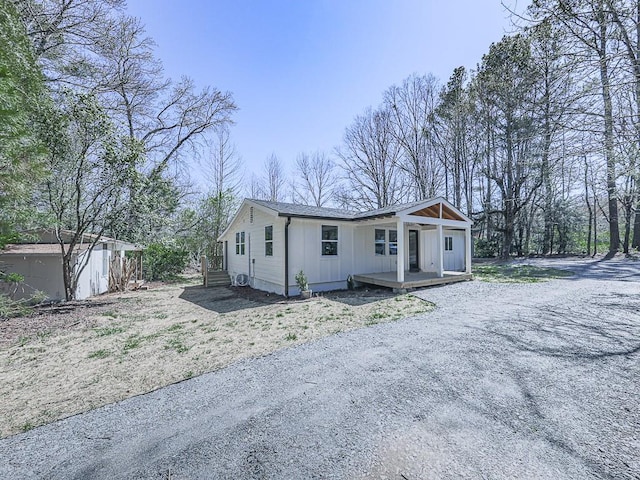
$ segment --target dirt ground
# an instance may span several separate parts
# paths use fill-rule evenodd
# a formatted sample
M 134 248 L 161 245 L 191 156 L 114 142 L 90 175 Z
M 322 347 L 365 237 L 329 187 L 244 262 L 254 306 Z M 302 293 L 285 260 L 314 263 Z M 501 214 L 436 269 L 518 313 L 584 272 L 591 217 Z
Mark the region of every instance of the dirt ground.
M 369 290 L 334 292 L 307 300 L 290 300 L 244 288 L 203 288 L 193 280 L 181 284 L 152 286 L 149 290 L 106 295 L 87 301 L 38 309 L 34 316 L 0 321 L 0 423 L 0 436 L 5 437 L 49 422 L 146 392 L 207 372 L 219 369 L 243 358 L 263 356 L 285 347 L 306 342 L 339 332 L 395 320 L 428 311 L 434 305 L 411 295 L 395 295 L 387 290 Z

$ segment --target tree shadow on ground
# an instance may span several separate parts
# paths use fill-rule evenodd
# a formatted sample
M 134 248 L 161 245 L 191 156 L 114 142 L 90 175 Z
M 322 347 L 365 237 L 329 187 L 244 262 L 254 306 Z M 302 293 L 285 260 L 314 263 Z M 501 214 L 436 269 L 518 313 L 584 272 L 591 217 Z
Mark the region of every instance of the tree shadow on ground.
M 320 294 L 322 296 L 336 302 L 351 306 L 361 306 L 397 297 L 399 295 L 392 292 L 391 289 L 362 287 L 360 287 L 353 290 L 339 290 L 328 292 L 324 292 Z
M 584 279 L 614 281 L 633 281 L 640 282 L 640 262 L 630 259 L 611 258 L 603 257 L 604 258 L 588 260 L 581 262 L 559 260 L 553 263 L 555 267 L 565 269 L 573 272 L 577 275 L 565 278 L 568 280 L 580 280 Z
M 309 301 L 296 296 L 287 298 L 283 296 L 254 289 L 250 287 L 206 287 L 199 285 L 185 287 L 179 298 L 207 309 L 219 313 L 227 313 L 269 305 L 282 304 L 292 304 Z M 398 296 L 387 289 L 363 289 L 320 292 L 317 296 L 350 306 L 360 306 L 377 302 Z
M 287 299 L 284 297 L 255 290 L 249 287 L 206 287 L 199 285 L 185 287 L 179 298 L 209 310 L 219 313 L 228 313 L 270 305 L 287 303 Z
M 490 323 L 485 323 L 483 327 L 469 327 L 502 337 L 517 349 L 547 356 L 581 359 L 593 359 L 636 354 L 640 352 L 640 298 L 611 293 L 594 296 L 591 302 L 577 309 L 558 305 L 538 305 L 528 308 L 517 308 L 499 315 L 493 313 Z

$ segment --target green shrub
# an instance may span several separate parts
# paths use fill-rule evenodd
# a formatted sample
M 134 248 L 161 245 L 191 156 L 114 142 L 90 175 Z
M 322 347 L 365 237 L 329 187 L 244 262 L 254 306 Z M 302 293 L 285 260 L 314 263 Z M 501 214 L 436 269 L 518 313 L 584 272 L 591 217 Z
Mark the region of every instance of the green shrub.
M 37 291 L 25 298 L 20 299 L 16 299 L 17 294 L 25 278 L 20 274 L 8 272 L 0 272 L 0 300 L 0 319 L 4 319 L 12 317 L 27 315 L 31 312 L 32 306 L 41 302 L 47 297 L 41 292 Z
M 44 296 L 41 292 L 37 292 L 33 295 L 27 298 L 16 300 L 5 294 L 0 291 L 0 320 L 14 317 L 30 315 L 33 305 L 41 302 L 44 300 Z
M 149 280 L 168 280 L 174 278 L 186 268 L 189 258 L 188 252 L 178 247 L 161 243 L 152 243 L 145 248 L 143 255 L 143 269 L 145 278 Z
M 478 258 L 491 258 L 496 257 L 499 253 L 499 246 L 498 242 L 494 240 L 480 239 L 476 239 L 474 247 L 474 256 Z
M 303 271 L 304 270 L 300 270 L 295 276 L 295 280 L 298 287 L 299 287 L 300 291 L 304 291 L 308 290 L 308 280 L 306 276 Z

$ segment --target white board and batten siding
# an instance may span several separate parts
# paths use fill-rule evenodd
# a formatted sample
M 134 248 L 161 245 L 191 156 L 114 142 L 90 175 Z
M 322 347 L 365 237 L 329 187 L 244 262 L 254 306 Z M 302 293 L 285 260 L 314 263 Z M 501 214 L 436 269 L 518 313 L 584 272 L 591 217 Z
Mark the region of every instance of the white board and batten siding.
M 397 255 L 391 253 L 391 232 L 397 232 L 396 224 L 356 226 L 355 235 L 355 250 L 357 254 L 357 258 L 354 263 L 353 274 L 364 274 L 395 271 L 397 267 Z M 405 244 L 409 237 L 409 230 L 417 230 L 419 234 L 419 265 L 421 270 L 427 272 L 436 272 L 438 259 L 437 231 L 434 227 L 411 225 L 405 224 L 404 229 Z M 443 229 L 443 247 L 447 242 L 446 237 L 451 237 L 449 244 L 452 248 L 443 252 L 444 271 L 464 271 L 465 237 L 464 231 Z M 408 269 L 409 261 L 409 250 L 405 248 L 404 257 L 404 264 Z M 376 243 L 376 230 L 384 230 L 384 243 L 381 237 Z M 379 250 L 375 249 L 378 242 Z M 383 249 L 383 254 L 379 253 Z
M 443 248 L 443 267 L 445 271 L 454 271 L 461 272 L 465 271 L 465 232 L 461 230 L 444 229 L 442 242 Z M 427 229 L 422 232 L 420 239 L 421 243 L 420 248 L 421 255 L 420 264 L 421 269 L 426 272 L 437 272 L 438 256 L 437 231 L 434 229 Z
M 300 294 L 294 277 L 302 270 L 307 277 L 310 289 L 317 292 L 346 288 L 349 275 L 396 272 L 398 263 L 397 253 L 403 254 L 405 269 L 409 270 L 409 230 L 418 230 L 418 266 L 422 271 L 437 272 L 440 264 L 439 248 L 443 249 L 442 263 L 445 271 L 465 271 L 466 236 L 470 230 L 464 224 L 471 221 L 459 221 L 462 228 L 447 226 L 450 221 L 431 217 L 415 217 L 425 222 L 408 221 L 385 213 L 379 218 L 356 217 L 349 213 L 326 209 L 326 218 L 319 209 L 275 202 L 245 200 L 228 228 L 218 240 L 226 242 L 226 269 L 233 280 L 239 273 L 249 275 L 251 287 L 279 294 L 285 294 L 285 226 L 289 215 L 288 272 L 288 295 Z M 323 226 L 337 228 L 337 238 L 332 246 L 337 249 L 337 254 L 328 254 L 323 247 Z M 397 252 L 397 229 L 400 222 L 403 226 L 404 248 L 402 252 Z M 265 227 L 272 227 L 272 239 L 267 254 Z M 435 201 L 425 201 L 424 205 L 431 208 Z M 412 204 L 408 209 L 420 209 L 421 205 Z M 238 235 L 244 235 L 244 242 L 237 242 Z M 442 231 L 442 239 L 437 238 L 437 231 Z
M 353 273 L 354 261 L 354 234 L 355 226 L 349 222 L 327 219 L 320 220 L 310 219 L 292 218 L 289 230 L 289 295 L 299 295 L 299 290 L 295 281 L 295 276 L 301 269 L 308 278 L 309 288 L 314 291 L 326 291 L 347 288 L 347 276 Z M 322 226 L 338 227 L 337 250 L 337 255 L 323 255 L 322 244 Z
M 78 279 L 76 294 L 76 299 L 84 299 L 107 292 L 108 290 L 108 271 L 110 263 L 115 252 L 106 244 L 97 244 L 92 251 L 82 272 Z M 84 262 L 84 256 L 88 254 L 85 251 L 78 260 L 78 263 Z
M 354 243 L 354 225 L 344 221 L 307 219 L 292 216 L 289 228 L 289 269 L 288 273 L 289 295 L 298 295 L 299 291 L 294 277 L 301 269 L 308 279 L 310 289 L 317 292 L 346 288 L 348 275 L 353 273 Z M 227 241 L 227 270 L 232 279 L 239 274 L 248 274 L 251 286 L 258 289 L 284 295 L 284 236 L 287 217 L 281 217 L 265 208 L 245 203 L 241 208 L 228 231 L 224 234 L 222 241 Z M 338 227 L 337 255 L 322 255 L 322 225 Z M 266 255 L 265 227 L 273 226 L 272 255 Z M 236 247 L 236 235 L 244 232 L 244 252 Z
M 397 255 L 390 254 L 390 242 L 391 232 L 397 232 L 397 227 L 395 223 L 380 225 L 362 225 L 356 226 L 355 237 L 355 250 L 358 254 L 354 266 L 352 274 L 362 274 L 394 271 L 397 267 Z M 380 230 L 384 231 L 384 253 L 378 253 L 376 250 L 376 230 Z M 405 238 L 409 230 L 405 227 Z M 380 249 L 382 249 L 382 243 L 380 242 Z M 409 261 L 407 257 L 405 264 Z
M 252 206 L 245 203 L 242 207 L 235 219 L 232 226 L 222 240 L 227 242 L 227 262 L 226 269 L 232 279 L 239 274 L 245 274 L 249 276 L 251 284 L 254 288 L 280 294 L 284 294 L 284 230 L 286 219 L 258 206 Z M 266 249 L 265 230 L 268 226 L 273 226 L 272 255 L 267 255 Z M 236 234 L 242 234 L 244 231 L 244 254 L 240 243 L 236 249 Z

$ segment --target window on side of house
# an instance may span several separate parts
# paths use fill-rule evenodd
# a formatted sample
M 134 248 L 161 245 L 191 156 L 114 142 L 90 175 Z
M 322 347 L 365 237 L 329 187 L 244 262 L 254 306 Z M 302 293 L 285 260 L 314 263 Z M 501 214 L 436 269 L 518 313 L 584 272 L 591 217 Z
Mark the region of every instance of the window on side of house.
M 244 255 L 245 253 L 245 233 L 244 231 L 242 232 L 237 232 L 236 235 L 236 255 Z
M 273 256 L 273 226 L 265 226 L 265 256 Z
M 445 243 L 445 251 L 453 251 L 453 237 L 451 236 L 446 236 L 444 237 Z
M 338 256 L 338 226 L 321 225 L 322 233 L 321 251 L 323 256 Z
M 397 230 L 389 230 L 389 255 L 397 255 Z
M 385 255 L 386 245 L 386 231 L 383 229 L 374 229 L 374 239 L 375 255 Z

